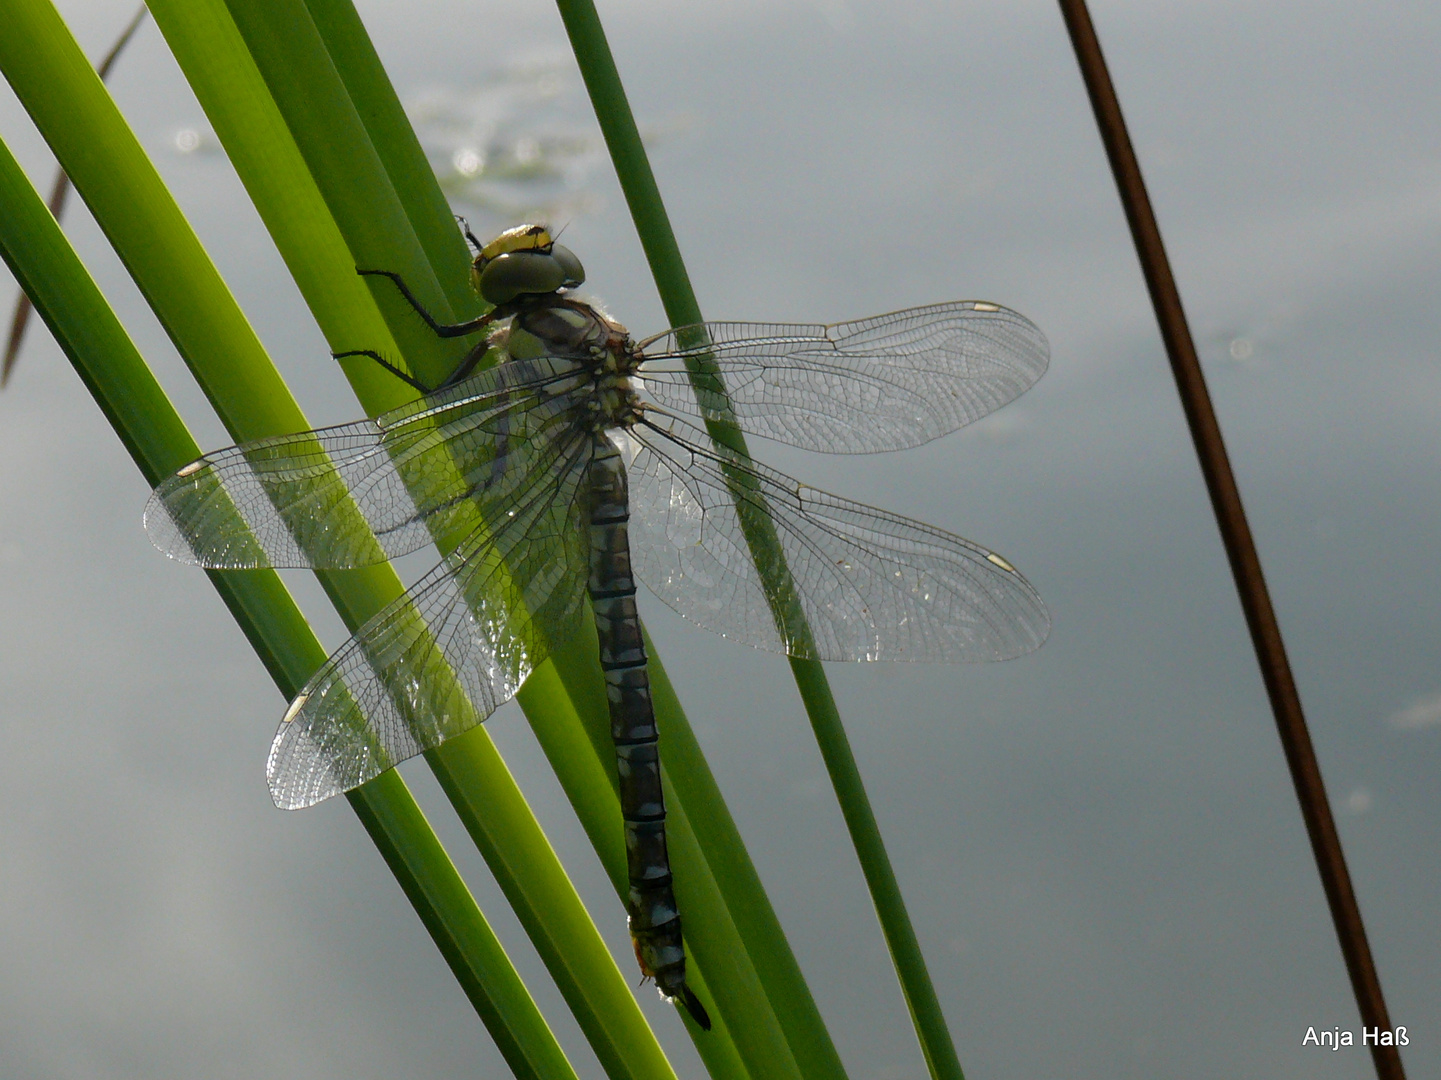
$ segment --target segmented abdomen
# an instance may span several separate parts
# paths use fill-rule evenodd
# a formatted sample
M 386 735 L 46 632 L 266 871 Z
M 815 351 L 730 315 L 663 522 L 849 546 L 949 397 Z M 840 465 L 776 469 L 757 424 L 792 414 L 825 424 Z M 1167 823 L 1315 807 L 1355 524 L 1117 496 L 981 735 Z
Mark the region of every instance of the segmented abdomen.
M 655 722 L 643 640 L 635 602 L 636 584 L 632 574 L 628 536 L 628 492 L 625 468 L 618 449 L 602 432 L 594 435 L 590 468 L 590 571 L 588 584 L 599 641 L 601 663 L 606 682 L 612 736 L 615 741 L 628 864 L 628 908 L 631 934 L 643 972 L 653 977 L 665 997 L 682 1000 L 700 1025 L 709 1028 L 709 1020 L 685 982 L 685 956 L 666 845 L 665 814 Z

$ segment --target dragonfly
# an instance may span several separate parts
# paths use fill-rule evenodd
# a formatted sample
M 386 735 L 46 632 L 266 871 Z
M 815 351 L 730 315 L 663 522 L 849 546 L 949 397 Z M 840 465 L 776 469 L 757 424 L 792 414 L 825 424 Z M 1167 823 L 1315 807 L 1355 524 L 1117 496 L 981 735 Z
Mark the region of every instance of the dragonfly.
M 289 706 L 268 755 L 267 776 L 277 806 L 298 809 L 342 793 L 476 725 L 509 698 L 591 609 L 609 705 L 627 853 L 629 927 L 640 971 L 705 1030 L 710 1017 L 684 977 L 686 957 L 667 850 L 658 738 L 636 597 L 638 580 L 687 620 L 746 645 L 814 660 L 992 661 L 1028 654 L 1047 638 L 1050 617 L 1036 590 L 1000 555 L 946 531 L 807 486 L 748 457 L 740 431 L 816 452 L 873 453 L 918 446 L 985 416 L 1027 390 L 1045 371 L 1050 351 L 1040 330 L 1018 313 L 985 301 L 946 302 L 829 326 L 708 321 L 634 341 L 624 326 L 574 293 L 585 279 L 580 260 L 542 225 L 521 225 L 484 244 L 464 230 L 475 251 L 471 283 L 492 308 L 479 318 L 448 325 L 434 319 L 397 273 L 360 269 L 389 279 L 432 330 L 444 337 L 483 335 L 442 385 L 429 388 L 372 349 L 336 353 L 369 357 L 417 389 L 419 398 L 377 418 L 229 447 L 191 462 L 155 489 L 144 513 L 148 536 L 167 555 L 205 568 L 352 568 L 437 545 L 443 560 L 330 656 Z

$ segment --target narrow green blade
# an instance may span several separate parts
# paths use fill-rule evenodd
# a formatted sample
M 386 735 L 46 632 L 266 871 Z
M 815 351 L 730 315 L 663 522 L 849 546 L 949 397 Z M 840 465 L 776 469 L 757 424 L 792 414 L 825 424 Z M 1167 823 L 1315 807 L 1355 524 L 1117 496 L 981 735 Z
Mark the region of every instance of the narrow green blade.
M 153 483 L 199 454 L 195 443 L 39 197 L 4 144 L 0 142 L 0 252 L 147 480 Z M 350 801 L 483 1018 L 517 1077 L 563 1080 L 574 1075 L 478 907 L 397 773 L 391 772 L 352 794 Z M 291 697 L 324 659 L 324 652 L 274 571 L 209 575 L 285 697 Z M 0 56 L 8 75 L 8 56 Z
M 860 862 L 931 1074 L 938 1080 L 963 1080 L 960 1065 L 853 755 L 821 664 L 792 658 L 791 666 L 830 775 Z M 703 319 L 602 27 L 592 0 L 558 0 L 558 4 L 667 314 L 674 327 L 701 323 Z M 808 1076 L 839 1068 L 839 1061 L 798 972 L 777 963 L 774 977 L 797 1005 L 787 1030 L 798 1058 L 806 1063 Z M 757 563 L 785 564 L 767 521 L 746 530 L 754 554 L 766 553 Z M 747 457 L 743 434 L 735 425 L 707 422 L 712 438 Z M 779 936 L 778 928 L 756 927 L 762 934 Z M 783 596 L 790 586 L 787 581 L 772 593 Z
M 53 8 L 37 0 L 27 0 L 7 10 L 6 34 L 0 36 L 0 65 L 231 430 L 241 439 L 307 426 L 182 216 Z M 563 1080 L 574 1074 L 456 872 L 396 774 L 391 773 L 353 795 L 351 800 L 517 1074 Z M 273 575 L 257 573 L 212 576 L 285 694 L 292 695 L 324 657 Z M 26 194 L 35 195 L 15 169 L 6 192 L 17 208 L 6 211 L 6 228 L 26 228 L 5 246 L 18 276 L 63 344 L 79 340 L 73 326 L 103 325 L 103 300 L 65 321 L 45 275 L 28 267 L 42 250 L 63 260 L 63 237 L 47 249 L 40 240 L 46 220 L 58 238 L 53 217 L 26 211 Z M 132 450 L 143 437 L 129 426 L 173 414 L 147 374 L 127 373 L 112 387 L 95 372 L 126 357 L 128 350 L 110 343 L 97 351 L 66 345 L 76 362 L 89 358 L 83 374 L 113 421 Z M 346 599 L 344 613 L 353 621 L 398 592 L 399 584 L 388 569 L 336 576 L 328 585 Z M 175 417 L 161 455 L 147 455 L 142 466 L 151 482 L 196 455 L 193 440 L 174 440 Z M 67 273 L 50 274 L 80 291 L 75 263 Z M 144 370 L 132 347 L 127 354 Z

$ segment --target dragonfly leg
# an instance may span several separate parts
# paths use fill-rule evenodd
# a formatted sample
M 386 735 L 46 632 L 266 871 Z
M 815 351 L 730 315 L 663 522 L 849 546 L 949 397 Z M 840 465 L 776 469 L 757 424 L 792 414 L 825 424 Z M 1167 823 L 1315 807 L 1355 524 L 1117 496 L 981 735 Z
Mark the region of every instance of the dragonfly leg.
M 394 283 L 403 297 L 437 335 L 445 338 L 466 336 L 483 330 L 498 317 L 495 309 L 474 319 L 455 324 L 442 324 L 434 318 L 411 291 L 398 273 L 392 271 L 357 268 L 357 273 L 362 276 L 377 276 L 386 277 Z
M 457 367 L 436 388 L 426 385 L 373 350 L 361 349 L 332 353 L 332 357 L 338 360 L 353 356 L 363 356 L 370 359 L 424 395 L 430 394 L 453 385 L 468 377 L 490 349 L 489 340 L 480 343 L 470 351 Z
M 456 368 L 440 385 L 437 389 L 444 389 L 468 377 L 474 370 L 480 360 L 484 357 L 492 346 L 488 339 L 477 344 L 466 356 Z
M 375 351 L 362 349 L 331 353 L 334 359 L 339 360 L 353 356 L 364 356 L 374 361 L 386 370 L 417 390 L 423 395 L 433 392 L 432 388 L 427 386 L 402 369 L 391 363 Z

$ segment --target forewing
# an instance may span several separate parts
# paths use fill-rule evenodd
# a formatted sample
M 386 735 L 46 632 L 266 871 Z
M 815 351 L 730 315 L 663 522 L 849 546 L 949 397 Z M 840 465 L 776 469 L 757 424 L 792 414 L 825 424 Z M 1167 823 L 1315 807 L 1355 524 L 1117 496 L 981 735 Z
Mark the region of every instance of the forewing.
M 471 728 L 509 698 L 562 637 L 572 629 L 581 610 L 589 561 L 583 486 L 590 436 L 576 431 L 552 471 L 531 473 L 505 516 L 490 529 L 482 527 L 402 597 L 385 608 L 330 657 L 297 697 L 272 743 L 267 772 L 274 802 L 284 808 L 302 808 L 360 785 L 386 769 Z
M 570 362 L 544 358 L 506 363 L 378 418 L 230 447 L 196 460 L 156 488 L 145 510 L 145 527 L 155 545 L 176 559 L 212 568 L 300 567 L 341 568 L 374 564 L 470 530 L 476 504 L 504 504 L 532 469 L 551 467 L 568 430 L 574 380 Z
M 632 558 L 641 579 L 676 612 L 713 631 L 760 648 L 820 660 L 902 660 L 980 661 L 1010 659 L 1038 648 L 1049 632 L 1049 616 L 1036 590 L 1002 558 L 962 538 L 924 524 L 811 488 L 775 471 L 712 448 L 701 431 L 674 420 L 666 430 L 646 424 L 633 428 L 631 472 L 632 519 L 640 522 Z M 745 532 L 764 531 L 767 512 L 777 541 L 758 571 Z M 773 609 L 782 610 L 780 627 Z
M 987 302 L 959 301 L 909 309 L 862 320 L 826 326 L 747 323 L 711 323 L 668 331 L 641 344 L 648 361 L 641 368 L 646 391 L 667 409 L 706 419 L 734 416 L 748 432 L 809 450 L 836 453 L 880 452 L 918 446 L 989 414 L 1027 390 L 1046 370 L 1050 349 L 1038 327 L 1014 311 Z M 687 362 L 700 374 L 685 371 Z

